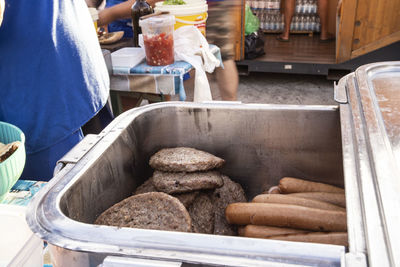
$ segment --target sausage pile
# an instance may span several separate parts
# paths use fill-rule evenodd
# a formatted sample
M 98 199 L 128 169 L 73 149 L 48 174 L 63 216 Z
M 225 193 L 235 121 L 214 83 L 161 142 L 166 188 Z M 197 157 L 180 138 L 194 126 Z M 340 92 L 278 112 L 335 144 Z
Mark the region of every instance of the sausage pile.
M 281 179 L 279 185 L 270 189 L 267 194 L 261 194 L 256 196 L 251 203 L 234 203 L 227 206 L 225 213 L 228 222 L 232 224 L 240 225 L 239 232 L 240 236 L 283 240 L 331 244 L 348 246 L 347 226 L 346 221 L 345 197 L 344 190 L 335 186 L 293 178 L 287 177 Z

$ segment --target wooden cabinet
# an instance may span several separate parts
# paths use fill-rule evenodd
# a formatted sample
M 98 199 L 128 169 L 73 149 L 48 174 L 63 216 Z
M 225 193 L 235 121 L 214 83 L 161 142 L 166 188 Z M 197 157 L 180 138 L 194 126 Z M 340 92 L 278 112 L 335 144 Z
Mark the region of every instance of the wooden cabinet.
M 339 2 L 337 15 L 338 29 L 336 48 L 336 61 L 339 63 L 352 59 L 393 43 L 400 40 L 400 0 L 343 0 Z
M 234 37 L 235 41 L 235 60 L 240 60 L 244 59 L 244 37 L 245 33 L 244 29 L 245 21 L 245 0 L 239 0 L 241 1 L 237 1 L 237 5 L 235 6 L 233 19 L 234 18 L 236 26 L 236 29 Z

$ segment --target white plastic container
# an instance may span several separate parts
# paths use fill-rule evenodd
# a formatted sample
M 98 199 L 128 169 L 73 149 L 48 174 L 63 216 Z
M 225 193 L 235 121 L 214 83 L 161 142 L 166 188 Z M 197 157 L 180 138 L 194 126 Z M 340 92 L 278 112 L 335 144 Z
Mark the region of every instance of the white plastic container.
M 26 222 L 25 217 L 26 208 L 22 206 L 0 204 L 0 266 L 30 267 L 43 266 L 43 241 L 38 237 L 32 233 Z
M 139 47 L 126 47 L 111 53 L 111 59 L 113 67 L 127 67 L 131 68 L 134 67 L 140 63 L 145 59 L 145 53 L 143 48 Z

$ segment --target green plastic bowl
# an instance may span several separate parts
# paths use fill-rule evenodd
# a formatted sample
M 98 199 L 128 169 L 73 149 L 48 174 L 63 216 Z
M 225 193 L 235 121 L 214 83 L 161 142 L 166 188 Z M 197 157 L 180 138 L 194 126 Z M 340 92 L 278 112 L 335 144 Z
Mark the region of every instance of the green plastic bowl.
M 25 164 L 26 157 L 25 148 L 25 136 L 23 132 L 17 127 L 11 124 L 3 122 L 0 122 L 0 142 L 6 144 L 11 143 L 15 141 L 19 141 L 22 143 L 14 153 L 8 158 L 0 164 L 0 204 L 12 187 L 17 181 L 20 177 L 24 168 Z

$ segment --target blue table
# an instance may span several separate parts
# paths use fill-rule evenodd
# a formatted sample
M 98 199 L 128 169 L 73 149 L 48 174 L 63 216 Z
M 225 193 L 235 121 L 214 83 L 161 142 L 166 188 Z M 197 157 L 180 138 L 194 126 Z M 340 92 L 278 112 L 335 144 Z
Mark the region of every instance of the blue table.
M 182 61 L 177 61 L 172 64 L 165 66 L 150 66 L 145 63 L 142 63 L 133 67 L 112 67 L 113 76 L 128 76 L 143 75 L 157 77 L 161 76 L 166 77 L 173 77 L 174 83 L 175 94 L 179 94 L 179 99 L 182 101 L 186 100 L 186 94 L 184 86 L 184 81 L 190 77 L 189 73 L 193 68 L 192 64 Z M 139 102 L 135 104 L 139 106 L 142 99 L 147 99 L 150 101 L 155 102 L 164 101 L 165 97 L 163 93 L 159 92 L 154 92 L 150 93 L 146 92 L 131 90 L 116 90 L 113 86 L 113 79 L 111 79 L 111 95 L 113 103 L 112 103 L 115 115 L 117 115 L 123 111 L 121 105 L 120 96 L 127 97 L 139 98 Z M 210 48 L 213 54 L 222 62 L 220 50 L 216 45 L 210 45 Z
M 27 206 L 30 201 L 35 194 L 48 183 L 46 182 L 38 181 L 22 180 L 18 180 L 14 186 L 12 187 L 10 191 L 5 198 L 1 203 L 2 204 L 10 204 L 14 205 Z
M 188 74 L 193 68 L 192 64 L 182 61 L 177 61 L 172 64 L 165 66 L 150 66 L 145 63 L 142 63 L 134 67 L 130 68 L 113 67 L 113 75 L 150 75 L 173 76 L 175 79 L 175 93 L 179 95 L 181 101 L 186 100 L 186 94 L 184 88 L 183 82 L 190 77 Z

